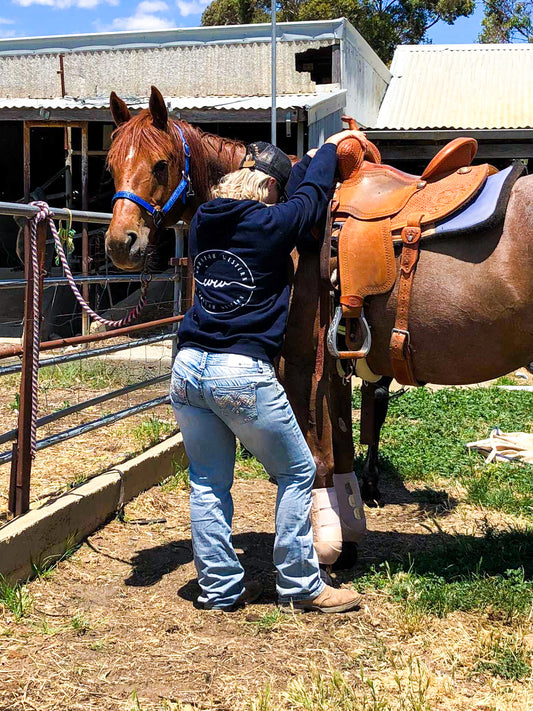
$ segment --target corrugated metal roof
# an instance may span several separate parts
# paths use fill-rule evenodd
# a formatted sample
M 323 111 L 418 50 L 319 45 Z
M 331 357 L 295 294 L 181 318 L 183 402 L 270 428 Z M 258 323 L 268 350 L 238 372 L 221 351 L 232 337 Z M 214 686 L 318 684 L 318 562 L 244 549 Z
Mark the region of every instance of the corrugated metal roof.
M 473 45 L 441 45 L 401 46 L 397 48 L 391 67 L 392 79 L 380 109 L 375 128 L 404 130 L 448 128 L 459 129 L 511 129 L 533 127 L 533 45 L 493 44 Z
M 171 111 L 178 111 L 183 109 L 240 110 L 260 110 L 270 108 L 271 100 L 269 96 L 237 96 L 231 97 L 208 96 L 204 97 L 181 97 L 167 98 L 166 103 Z M 109 97 L 79 98 L 66 97 L 62 99 L 10 99 L 0 98 L 0 109 L 42 109 L 46 110 L 69 109 L 104 109 L 109 108 Z M 282 95 L 277 97 L 277 108 L 282 109 L 300 108 L 315 109 L 320 106 L 323 110 L 327 110 L 329 102 L 336 105 L 342 103 L 346 94 L 346 90 L 338 90 L 331 92 L 319 92 L 315 94 L 304 94 Z M 131 109 L 141 109 L 148 107 L 148 97 L 122 97 Z
M 260 42 L 270 42 L 271 34 L 271 23 L 258 23 L 245 25 L 205 26 L 199 27 L 144 31 L 110 32 L 86 34 L 6 38 L 0 39 L 0 54 L 55 53 L 122 49 L 126 50 L 147 48 L 170 47 L 184 45 Z M 281 22 L 276 25 L 277 41 L 308 41 L 330 39 L 341 39 L 344 35 L 348 21 L 342 17 L 337 19 L 299 22 Z

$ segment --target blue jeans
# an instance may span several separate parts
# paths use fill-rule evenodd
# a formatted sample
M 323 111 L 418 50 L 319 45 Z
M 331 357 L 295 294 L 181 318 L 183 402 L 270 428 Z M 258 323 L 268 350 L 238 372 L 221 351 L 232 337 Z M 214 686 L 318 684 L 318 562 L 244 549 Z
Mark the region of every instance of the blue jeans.
M 310 519 L 311 493 L 315 472 L 315 464 L 281 384 L 276 380 L 273 365 L 244 355 L 212 353 L 185 347 L 178 352 L 172 371 L 171 400 L 189 460 L 191 489 L 190 499 L 193 551 L 201 593 L 199 602 L 210 608 L 231 608 L 243 591 L 244 572 L 231 543 L 233 506 L 230 490 L 233 482 L 237 438 L 262 463 L 269 475 L 277 480 L 276 525 L 274 561 L 277 571 L 277 592 L 281 602 L 317 597 L 324 588 L 314 547 Z

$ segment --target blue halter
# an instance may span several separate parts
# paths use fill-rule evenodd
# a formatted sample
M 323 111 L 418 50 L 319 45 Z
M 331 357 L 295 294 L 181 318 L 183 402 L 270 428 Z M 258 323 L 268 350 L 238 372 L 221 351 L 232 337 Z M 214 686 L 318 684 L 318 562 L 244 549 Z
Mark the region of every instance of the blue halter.
M 190 162 L 190 149 L 188 144 L 180 127 L 175 124 L 180 136 L 185 156 L 185 167 L 182 173 L 182 177 L 178 185 L 162 208 L 155 207 L 139 196 L 132 192 L 128 191 L 119 191 L 114 194 L 112 201 L 113 206 L 118 199 L 126 199 L 130 200 L 146 210 L 152 217 L 155 227 L 159 228 L 168 214 L 180 198 L 185 205 L 187 197 L 194 194 L 192 188 L 189 174 Z

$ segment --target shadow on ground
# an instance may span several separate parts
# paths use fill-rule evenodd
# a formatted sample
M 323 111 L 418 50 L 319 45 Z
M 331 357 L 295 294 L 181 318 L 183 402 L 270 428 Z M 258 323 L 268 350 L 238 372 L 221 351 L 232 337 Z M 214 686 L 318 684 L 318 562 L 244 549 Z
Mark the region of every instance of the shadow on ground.
M 450 515 L 460 502 L 446 491 L 435 489 L 429 486 L 412 491 L 407 488 L 399 472 L 391 461 L 386 457 L 379 456 L 379 479 L 378 486 L 382 496 L 381 506 L 409 504 L 417 504 L 420 511 L 443 517 Z M 361 454 L 354 457 L 354 470 L 360 478 L 364 466 L 366 455 Z

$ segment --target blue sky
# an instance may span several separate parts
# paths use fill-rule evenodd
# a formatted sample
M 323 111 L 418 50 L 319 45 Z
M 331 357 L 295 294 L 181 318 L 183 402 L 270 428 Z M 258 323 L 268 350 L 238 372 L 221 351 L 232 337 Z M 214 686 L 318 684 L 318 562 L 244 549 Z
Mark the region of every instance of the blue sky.
M 0 37 L 31 36 L 127 30 L 142 30 L 200 25 L 201 13 L 210 0 L 0 0 Z M 483 13 L 483 7 L 480 1 L 473 17 L 459 20 L 452 27 L 441 22 L 432 29 L 429 36 L 434 43 L 467 43 L 476 41 Z

